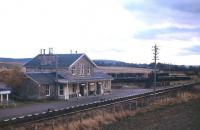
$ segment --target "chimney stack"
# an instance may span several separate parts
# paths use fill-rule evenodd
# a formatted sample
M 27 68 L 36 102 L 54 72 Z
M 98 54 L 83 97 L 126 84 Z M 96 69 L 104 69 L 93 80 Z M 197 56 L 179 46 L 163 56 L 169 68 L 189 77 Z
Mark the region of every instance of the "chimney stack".
M 77 54 L 77 50 L 76 49 L 75 54 Z
M 49 54 L 53 54 L 53 48 L 49 48 Z
M 42 49 L 40 49 L 40 53 L 42 56 Z
M 45 56 L 45 49 L 43 49 L 43 53 Z
M 70 50 L 70 54 L 72 54 L 72 50 Z

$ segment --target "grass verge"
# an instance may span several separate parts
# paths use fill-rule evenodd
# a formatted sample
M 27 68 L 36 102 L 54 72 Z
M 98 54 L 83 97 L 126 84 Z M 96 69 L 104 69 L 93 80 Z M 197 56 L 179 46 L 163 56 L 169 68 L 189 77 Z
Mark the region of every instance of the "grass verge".
M 113 113 L 105 113 L 99 112 L 95 113 L 95 116 L 87 118 L 81 121 L 77 120 L 70 122 L 67 127 L 71 130 L 101 130 L 99 129 L 106 130 L 152 130 L 156 129 L 161 130 L 169 130 L 173 129 L 178 130 L 188 130 L 192 129 L 199 130 L 196 128 L 200 128 L 200 92 L 195 90 L 191 92 L 187 92 L 181 95 L 177 95 L 176 97 L 170 98 L 165 99 L 165 101 L 161 100 L 158 100 L 148 106 L 131 111 L 124 111 Z M 66 129 L 66 124 L 59 123 L 55 126 L 54 130 L 62 130 Z

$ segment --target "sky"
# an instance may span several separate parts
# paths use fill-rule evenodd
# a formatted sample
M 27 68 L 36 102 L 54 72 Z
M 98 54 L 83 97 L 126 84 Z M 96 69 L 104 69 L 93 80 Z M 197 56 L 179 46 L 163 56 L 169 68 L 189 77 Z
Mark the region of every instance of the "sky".
M 33 57 L 40 53 L 40 49 L 44 49 L 53 48 L 55 53 L 70 53 L 70 51 L 81 53 L 85 53 L 92 59 L 105 59 L 123 61 L 130 63 L 149 63 L 153 62 L 152 46 L 157 44 L 159 48 L 159 62 L 171 64 L 186 65 L 200 65 L 200 0 L 115 0 L 0 0 L 0 57 L 7 57 L 18 58 Z

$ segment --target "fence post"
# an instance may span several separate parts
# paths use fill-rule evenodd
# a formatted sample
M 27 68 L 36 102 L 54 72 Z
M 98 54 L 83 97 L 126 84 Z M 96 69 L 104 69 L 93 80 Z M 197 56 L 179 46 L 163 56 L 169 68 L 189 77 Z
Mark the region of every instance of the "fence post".
M 135 105 L 135 109 L 137 109 L 137 104 L 138 106 L 137 101 L 137 100 L 136 98 Z
M 149 98 L 151 97 L 147 97 L 146 100 L 146 105 L 149 105 Z
M 166 93 L 165 101 L 167 104 L 168 100 L 168 93 Z
M 38 127 L 36 123 L 35 126 L 35 130 L 38 130 Z
M 115 114 L 115 102 L 113 105 L 113 111 Z
M 67 130 L 69 130 L 69 121 L 70 120 L 66 119 L 67 125 Z
M 163 103 L 163 96 L 161 96 L 161 103 Z
M 52 130 L 54 130 L 55 126 L 54 127 L 55 123 L 54 125 L 54 118 L 52 121 Z
M 183 93 L 183 99 L 185 95 L 185 91 L 181 92 Z
M 80 123 L 82 123 L 82 115 L 80 111 Z
M 131 102 L 129 102 L 129 110 L 130 112 L 132 108 L 131 107 L 132 103 L 131 105 Z
M 123 110 L 123 105 L 124 104 L 120 103 L 121 109 L 122 112 Z
M 142 97 L 141 102 L 141 107 L 145 106 L 144 105 L 144 99 Z
M 103 118 L 105 115 L 105 109 L 103 107 L 102 114 L 103 112 Z

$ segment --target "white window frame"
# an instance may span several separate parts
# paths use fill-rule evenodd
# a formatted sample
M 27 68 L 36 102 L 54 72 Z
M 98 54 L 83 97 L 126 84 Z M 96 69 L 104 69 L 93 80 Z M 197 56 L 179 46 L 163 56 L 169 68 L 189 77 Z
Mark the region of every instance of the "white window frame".
M 91 68 L 89 67 L 87 67 L 87 75 L 91 75 Z
M 73 75 L 75 75 L 75 70 L 76 70 L 74 65 L 71 69 L 72 76 Z
M 50 96 L 50 85 L 46 85 L 45 88 L 45 94 L 46 96 Z
M 79 75 L 81 75 L 82 69 L 81 71 L 82 67 L 82 64 L 80 64 L 79 67 Z
M 82 63 L 81 74 L 82 75 L 84 75 L 85 67 Z
M 83 76 L 84 74 L 84 70 L 85 72 L 84 68 L 84 64 L 80 64 L 79 67 L 79 75 Z
M 63 96 L 64 94 L 64 87 L 65 86 L 61 85 L 59 85 L 58 94 L 59 96 Z M 61 95 L 60 91 L 61 93 L 61 86 L 62 86 L 62 89 L 63 93 Z

